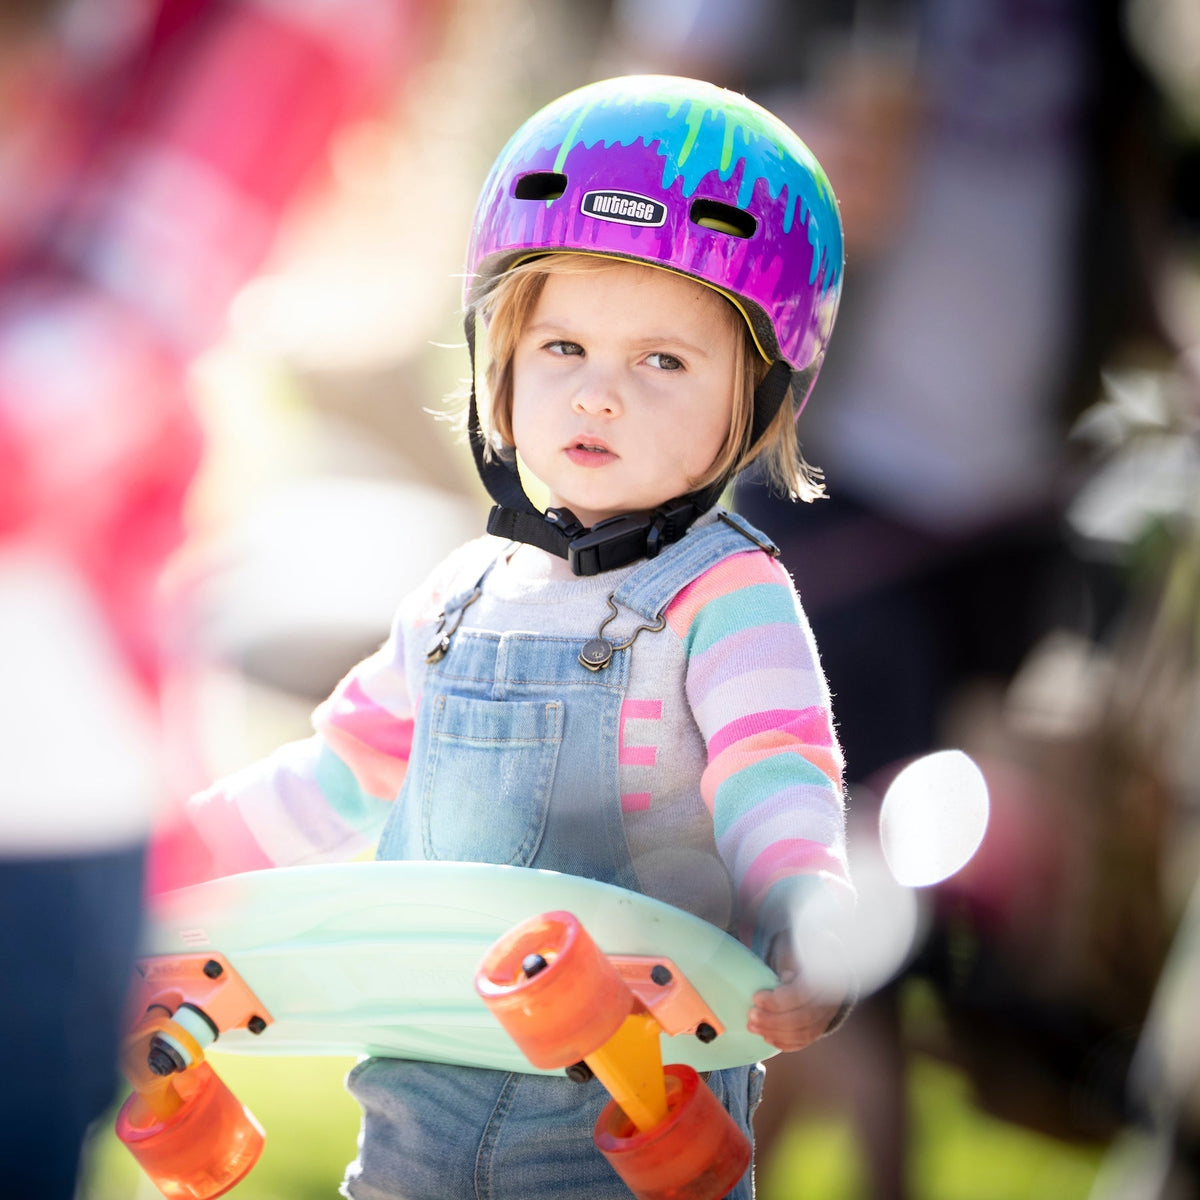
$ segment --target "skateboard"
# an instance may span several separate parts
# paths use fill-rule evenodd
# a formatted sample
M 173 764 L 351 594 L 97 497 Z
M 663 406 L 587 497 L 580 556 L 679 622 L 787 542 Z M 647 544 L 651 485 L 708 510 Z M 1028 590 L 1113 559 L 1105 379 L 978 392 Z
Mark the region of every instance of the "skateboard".
M 285 1055 L 377 1055 L 511 1071 L 599 1078 L 614 1097 L 596 1125 L 595 1142 L 639 1198 L 669 1194 L 711 1200 L 728 1192 L 749 1163 L 749 1147 L 698 1074 L 769 1058 L 776 1050 L 744 1027 L 754 992 L 777 984 L 775 974 L 741 944 L 708 922 L 654 899 L 597 881 L 529 868 L 453 862 L 362 862 L 275 869 L 222 878 L 153 898 L 134 982 L 132 1027 L 122 1049 L 122 1066 L 133 1090 L 117 1117 L 117 1133 L 165 1197 L 196 1200 L 218 1197 L 246 1176 L 262 1149 L 264 1132 L 214 1073 L 204 1051 Z

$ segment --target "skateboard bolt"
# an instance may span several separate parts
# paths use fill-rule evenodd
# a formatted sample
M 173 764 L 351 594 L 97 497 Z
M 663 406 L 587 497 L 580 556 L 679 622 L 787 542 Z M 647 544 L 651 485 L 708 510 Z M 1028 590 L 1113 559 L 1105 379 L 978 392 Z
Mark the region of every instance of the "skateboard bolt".
M 658 986 L 665 986 L 671 982 L 673 977 L 671 971 L 665 965 L 657 964 L 652 969 L 650 973 L 651 980 Z
M 261 1016 L 255 1015 L 248 1022 L 247 1027 L 252 1034 L 260 1034 L 266 1029 L 266 1022 Z
M 698 1039 L 704 1044 L 708 1044 L 715 1040 L 718 1036 L 717 1032 L 712 1025 L 706 1022 L 703 1022 L 697 1026 L 695 1033 Z
M 164 1077 L 183 1070 L 186 1065 L 180 1055 L 172 1046 L 157 1038 L 152 1041 L 148 1051 L 147 1064 L 151 1072 L 157 1076 Z
M 544 957 L 536 953 L 531 953 L 524 958 L 522 962 L 522 970 L 527 978 L 532 978 L 546 968 L 548 964 Z
M 203 972 L 208 979 L 216 979 L 223 973 L 223 969 L 220 963 L 215 960 L 207 960 L 203 967 Z
M 594 1074 L 592 1070 L 585 1061 L 580 1061 L 566 1068 L 566 1074 L 569 1080 L 576 1083 L 585 1083 L 594 1078 Z

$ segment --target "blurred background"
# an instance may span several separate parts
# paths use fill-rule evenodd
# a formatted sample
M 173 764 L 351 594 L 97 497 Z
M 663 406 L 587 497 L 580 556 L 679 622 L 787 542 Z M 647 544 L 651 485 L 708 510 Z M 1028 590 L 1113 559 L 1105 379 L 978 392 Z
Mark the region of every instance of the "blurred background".
M 112 1050 L 143 885 L 162 889 L 181 868 L 171 811 L 191 791 L 295 736 L 343 672 L 384 638 L 395 603 L 453 546 L 480 530 L 488 505 L 444 411 L 466 374 L 459 277 L 471 212 L 489 164 L 520 120 L 570 87 L 629 70 L 697 75 L 748 93 L 790 121 L 827 168 L 846 222 L 846 287 L 837 335 L 799 432 L 808 459 L 825 469 L 829 499 L 788 508 L 749 483 L 729 499 L 779 540 L 817 633 L 847 753 L 860 923 L 876 931 L 860 1004 L 838 1035 L 773 1065 L 760 1118 L 760 1197 L 1163 1200 L 1200 1194 L 1200 1046 L 1187 1017 L 1200 980 L 1200 676 L 1200 14 L 1192 0 L 167 0 L 20 0 L 0 11 L 0 656 L 1 878 L 5 958 L 28 983 L 0 999 L 0 1158 L 19 1195 L 70 1195 L 75 1145 L 102 1107 L 79 1168 L 82 1200 L 144 1200 L 154 1194 L 111 1133 Z M 217 1057 L 218 1069 L 268 1129 L 264 1161 L 232 1195 L 265 1200 L 334 1196 L 357 1131 L 340 1061 Z M 969 867 L 936 887 L 898 890 L 879 865 L 877 817 L 887 780 L 917 754 L 949 745 L 969 751 L 989 781 L 992 823 Z

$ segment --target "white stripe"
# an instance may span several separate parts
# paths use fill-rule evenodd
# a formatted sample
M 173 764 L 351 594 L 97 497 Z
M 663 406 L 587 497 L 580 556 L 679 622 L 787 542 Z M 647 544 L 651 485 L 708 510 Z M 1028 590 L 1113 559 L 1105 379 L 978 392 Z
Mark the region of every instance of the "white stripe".
M 706 697 L 693 709 L 697 723 L 708 735 L 718 732 L 733 720 L 743 718 L 751 713 L 779 709 L 803 709 L 813 707 L 829 707 L 823 678 L 812 670 L 761 668 L 735 676 L 711 689 Z M 753 688 L 747 687 L 752 680 Z

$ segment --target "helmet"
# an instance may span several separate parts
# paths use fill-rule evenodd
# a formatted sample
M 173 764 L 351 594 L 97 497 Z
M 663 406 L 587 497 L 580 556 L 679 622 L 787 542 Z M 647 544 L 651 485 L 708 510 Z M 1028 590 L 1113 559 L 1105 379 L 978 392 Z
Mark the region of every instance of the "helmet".
M 552 251 L 590 252 L 668 267 L 722 291 L 743 311 L 765 360 L 784 359 L 794 371 L 804 371 L 820 362 L 832 328 L 842 281 L 843 239 L 836 201 L 824 171 L 802 141 L 780 120 L 742 95 L 696 80 L 666 76 L 631 76 L 590 84 L 557 99 L 526 121 L 501 151 L 482 189 L 468 254 L 465 299 L 468 310 L 480 300 L 497 277 L 522 259 Z
M 468 341 L 473 357 L 475 314 L 497 280 L 520 261 L 568 250 L 669 268 L 720 291 L 741 311 L 769 370 L 755 392 L 751 444 L 768 428 L 785 397 L 794 372 L 803 374 L 804 386 L 793 389 L 800 408 L 813 384 L 831 333 L 841 288 L 844 243 L 837 203 L 826 176 L 808 149 L 785 124 L 745 97 L 704 82 L 669 76 L 629 76 L 591 84 L 555 100 L 524 123 L 501 151 L 485 182 L 477 207 L 468 254 L 464 296 Z M 489 532 L 539 546 L 567 558 L 576 574 L 592 574 L 647 556 L 683 536 L 694 520 L 717 501 L 727 478 L 647 513 L 613 517 L 587 531 L 567 508 L 538 512 L 523 491 L 514 462 L 491 455 L 481 429 L 472 385 L 469 432 L 477 469 L 496 505 L 488 521 Z

